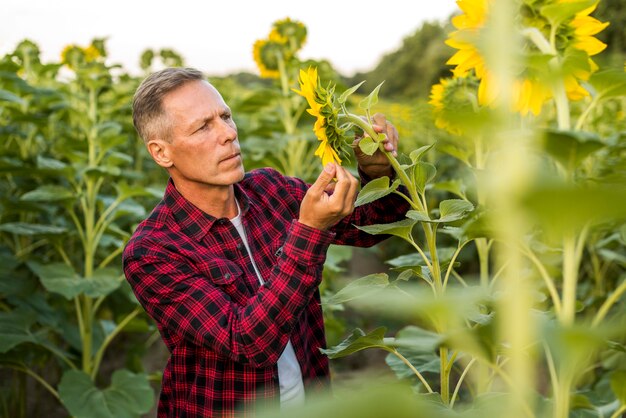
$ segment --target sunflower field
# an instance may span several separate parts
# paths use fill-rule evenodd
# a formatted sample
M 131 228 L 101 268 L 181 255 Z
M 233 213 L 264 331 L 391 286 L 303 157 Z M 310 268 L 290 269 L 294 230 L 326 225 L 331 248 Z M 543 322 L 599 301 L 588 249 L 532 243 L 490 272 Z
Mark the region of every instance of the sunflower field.
M 443 58 L 427 91 L 387 96 L 378 69 L 370 74 L 376 82 L 342 77 L 328 61 L 300 58 L 308 33 L 304 23 L 287 18 L 275 22 L 265 37 L 250 45 L 259 73 L 210 78 L 231 108 L 238 128 L 246 170 L 268 166 L 312 182 L 327 162 L 338 162 L 357 174 L 353 148 L 370 155 L 380 149 L 388 158 L 396 174 L 369 182 L 359 191 L 356 206 L 396 193 L 411 205 L 403 221 L 359 227 L 370 234 L 388 234 L 391 238 L 372 250 L 330 247 L 321 288 L 331 364 L 334 394 L 311 399 L 303 409 L 261 412 L 260 417 L 403 417 L 619 418 L 626 414 L 626 53 L 606 55 L 621 35 L 601 38 L 611 27 L 611 9 L 598 0 L 458 0 L 459 11 L 447 22 L 428 26 L 430 55 Z M 184 59 L 173 50 L 146 50 L 139 58 L 144 75 L 132 75 L 107 59 L 106 40 L 96 39 L 88 46 L 69 45 L 57 62 L 43 63 L 38 45 L 26 39 L 0 59 L 0 413 L 1 418 L 39 417 L 124 418 L 153 416 L 166 354 L 155 326 L 136 301 L 121 269 L 121 252 L 136 226 L 161 198 L 168 177 L 151 160 L 132 125 L 131 99 L 142 78 L 157 68 L 184 65 Z M 371 123 L 374 114 L 383 113 L 401 133 L 398 155 L 386 153 Z M 423 60 L 414 49 L 388 60 L 408 63 Z

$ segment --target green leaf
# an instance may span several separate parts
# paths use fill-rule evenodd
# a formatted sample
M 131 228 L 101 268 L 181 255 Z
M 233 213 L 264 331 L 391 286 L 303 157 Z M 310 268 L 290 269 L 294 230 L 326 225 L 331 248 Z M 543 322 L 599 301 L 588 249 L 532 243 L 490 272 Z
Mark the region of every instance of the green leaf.
M 615 395 L 622 405 L 626 405 L 626 371 L 620 370 L 612 373 L 610 381 L 611 387 Z
M 341 304 L 355 299 L 361 297 L 365 297 L 375 293 L 389 285 L 388 275 L 384 273 L 376 273 L 352 281 L 346 286 L 324 301 L 325 303 L 332 304 Z
M 578 13 L 594 5 L 598 0 L 581 0 L 577 1 L 564 3 L 561 2 L 544 6 L 540 8 L 540 13 L 550 21 L 553 25 L 557 25 L 562 22 L 573 17 Z
M 404 357 L 422 374 L 429 373 L 438 374 L 440 371 L 440 360 L 438 356 L 433 353 L 425 353 L 415 352 L 405 349 L 398 349 L 399 353 Z M 397 356 L 392 353 L 389 353 L 385 360 L 388 366 L 389 366 L 399 379 L 414 379 L 418 383 L 418 379 L 414 372 Z
M 56 202 L 64 200 L 73 199 L 75 194 L 69 189 L 61 186 L 53 185 L 44 185 L 22 195 L 20 199 L 25 201 L 44 202 Z
M 0 89 L 0 101 L 10 102 L 15 103 L 22 105 L 25 105 L 25 101 L 21 98 L 14 94 L 6 90 L 2 89 Z
M 434 147 L 434 144 L 429 144 L 431 145 L 426 145 L 414 150 L 410 153 L 410 158 L 413 163 L 416 163 L 421 160 L 421 157 L 427 152 Z
M 425 190 L 426 186 L 435 176 L 437 172 L 436 167 L 432 164 L 423 161 L 419 161 L 415 163 L 413 170 L 413 180 L 415 185 L 420 193 L 423 194 Z
M 338 98 L 338 102 L 339 104 L 343 104 L 347 101 L 348 97 L 352 95 L 365 81 L 365 80 L 347 90 Z
M 66 228 L 49 225 L 33 224 L 22 222 L 11 222 L 11 223 L 0 224 L 0 231 L 8 232 L 17 235 L 31 236 L 38 235 L 56 235 L 65 233 L 67 230 Z
M 589 82 L 595 90 L 597 95 L 603 99 L 605 99 L 622 96 L 626 95 L 626 72 L 615 69 L 606 69 L 595 73 L 590 77 Z
M 441 335 L 418 327 L 410 325 L 404 328 L 397 333 L 393 344 L 395 346 L 409 349 L 414 352 L 428 353 L 432 353 L 443 343 L 444 339 Z
M 468 212 L 472 211 L 474 208 L 473 204 L 467 201 L 458 199 L 448 199 L 440 202 L 439 210 L 440 214 L 440 219 L 430 219 L 426 213 L 413 210 L 408 211 L 406 215 L 409 218 L 419 222 L 442 223 L 457 221 L 464 218 Z
M 117 192 L 119 200 L 124 200 L 133 197 L 148 197 L 161 198 L 163 195 L 163 191 L 156 190 L 151 188 L 141 187 L 143 186 L 129 185 L 124 182 L 120 182 L 114 186 Z
M 83 279 L 84 283 L 84 293 L 88 296 L 95 298 L 108 295 L 115 290 L 121 285 L 123 277 L 118 269 L 114 268 L 102 268 L 95 271 L 90 279 Z
M 358 143 L 358 145 L 362 152 L 370 156 L 374 154 L 378 149 L 379 148 L 379 144 L 370 137 L 369 136 L 362 138 Z
M 388 195 L 397 189 L 401 181 L 397 180 L 390 186 L 388 177 L 384 176 L 373 180 L 369 182 L 361 189 L 355 202 L 355 207 L 357 207 L 374 201 Z
M 35 316 L 31 313 L 21 309 L 17 309 L 9 312 L 0 312 L 0 353 L 5 353 L 20 344 L 27 342 L 35 342 L 35 338 L 29 328 L 35 323 Z
M 357 228 L 368 233 L 373 235 L 384 234 L 388 234 L 400 237 L 408 241 L 412 240 L 411 232 L 414 226 L 417 222 L 411 219 L 404 219 L 406 220 L 398 221 L 393 223 L 387 224 L 380 224 L 364 226 L 357 226 Z
M 69 300 L 83 292 L 88 286 L 85 280 L 81 277 L 69 266 L 63 263 L 53 263 L 45 265 L 32 261 L 26 263 L 29 267 L 40 279 L 42 284 L 48 291 L 62 295 Z
M 437 222 L 450 222 L 455 221 L 461 219 L 465 217 L 467 213 L 473 211 L 474 207 L 472 203 L 465 200 L 457 199 L 450 199 L 448 200 L 441 201 L 439 206 L 440 218 Z
M 544 133 L 543 140 L 543 145 L 546 152 L 561 164 L 569 171 L 575 170 L 585 158 L 596 151 L 605 147 L 597 135 L 585 132 L 565 131 L 549 130 Z
M 344 357 L 359 351 L 370 348 L 380 348 L 390 352 L 394 350 L 384 342 L 384 335 L 386 331 L 386 327 L 380 327 L 367 334 L 363 330 L 356 328 L 349 337 L 336 346 L 328 349 L 320 349 L 320 351 L 332 359 Z
M 520 202 L 528 211 L 550 231 L 558 233 L 575 230 L 591 223 L 626 219 L 626 189 L 618 186 L 597 184 L 580 185 L 562 184 L 546 181 L 530 189 L 528 194 Z
M 434 189 L 443 191 L 451 193 L 463 199 L 467 199 L 466 191 L 467 187 L 465 183 L 457 179 L 449 180 L 449 181 L 434 183 L 433 186 Z
M 359 108 L 367 110 L 369 110 L 378 103 L 378 95 L 380 88 L 384 82 L 383 80 L 365 99 L 363 99 L 359 104 Z
M 111 384 L 108 388 L 101 390 L 97 388 L 86 373 L 76 370 L 72 370 L 65 372 L 59 385 L 59 395 L 62 402 L 74 418 L 135 418 L 148 412 L 152 407 L 154 400 L 153 391 L 145 374 L 134 374 L 127 370 L 118 370 L 113 373 Z

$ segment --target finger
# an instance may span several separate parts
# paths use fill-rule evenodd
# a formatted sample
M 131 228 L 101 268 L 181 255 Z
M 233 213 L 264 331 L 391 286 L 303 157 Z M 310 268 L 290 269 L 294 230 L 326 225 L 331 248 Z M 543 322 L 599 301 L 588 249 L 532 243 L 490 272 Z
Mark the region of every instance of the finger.
M 333 180 L 336 174 L 337 168 L 334 163 L 328 163 L 318 177 L 315 182 L 311 185 L 310 190 L 320 195 L 324 192 L 326 188 Z
M 335 175 L 337 180 L 332 197 L 335 202 L 339 202 L 342 206 L 346 199 L 346 194 L 348 193 L 350 186 L 350 180 L 348 176 L 351 176 L 344 167 L 338 166 Z
M 334 181 L 332 182 L 326 186 L 325 190 L 324 190 L 326 194 L 330 195 L 329 196 L 333 194 L 334 192 L 335 186 L 336 188 L 336 184 Z
M 347 182 L 348 187 L 344 199 L 343 206 L 346 213 L 351 213 L 354 208 L 354 204 L 358 191 L 359 186 L 359 182 L 352 174 L 349 170 L 345 169 L 345 174 Z

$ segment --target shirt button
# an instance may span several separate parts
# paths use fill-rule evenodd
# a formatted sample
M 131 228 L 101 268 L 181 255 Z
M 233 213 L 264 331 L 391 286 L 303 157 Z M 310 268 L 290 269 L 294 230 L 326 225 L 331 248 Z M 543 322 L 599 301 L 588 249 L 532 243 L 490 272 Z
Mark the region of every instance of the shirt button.
M 227 280 L 231 278 L 231 274 L 230 273 L 226 273 L 224 276 L 225 279 Z
M 237 243 L 236 247 L 238 250 L 242 250 L 243 248 L 243 244 L 241 243 Z

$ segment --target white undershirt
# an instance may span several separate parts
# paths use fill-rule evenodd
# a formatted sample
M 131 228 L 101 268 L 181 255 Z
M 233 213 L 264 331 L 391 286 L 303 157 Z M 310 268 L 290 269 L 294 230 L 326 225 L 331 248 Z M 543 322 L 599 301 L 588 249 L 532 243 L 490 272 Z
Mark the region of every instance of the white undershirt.
M 280 397 L 281 407 L 290 406 L 295 406 L 304 404 L 305 396 L 301 370 L 292 345 L 290 340 L 289 340 L 277 363 L 280 391 Z M 249 254 L 254 269 L 262 286 L 264 282 L 254 260 L 248 242 L 246 234 L 241 221 L 241 212 L 237 201 L 238 213 L 236 217 L 230 220 L 237 230 Z

